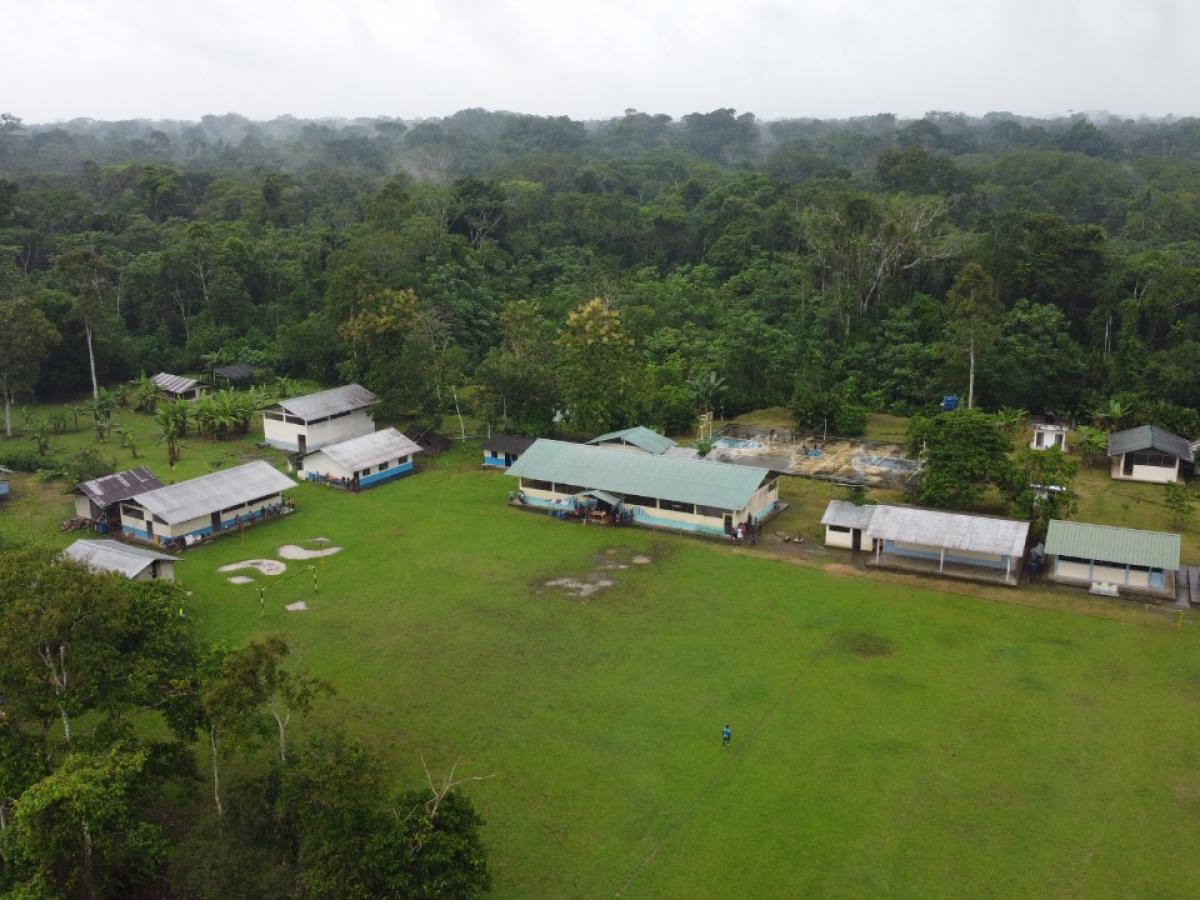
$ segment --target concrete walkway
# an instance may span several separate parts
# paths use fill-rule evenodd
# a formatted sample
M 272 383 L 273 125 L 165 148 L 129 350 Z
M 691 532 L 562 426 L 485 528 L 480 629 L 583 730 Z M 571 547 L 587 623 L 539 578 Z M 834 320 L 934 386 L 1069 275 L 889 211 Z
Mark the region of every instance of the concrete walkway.
M 1189 609 L 1194 605 L 1200 605 L 1200 566 L 1183 566 L 1176 573 L 1176 607 L 1183 609 Z

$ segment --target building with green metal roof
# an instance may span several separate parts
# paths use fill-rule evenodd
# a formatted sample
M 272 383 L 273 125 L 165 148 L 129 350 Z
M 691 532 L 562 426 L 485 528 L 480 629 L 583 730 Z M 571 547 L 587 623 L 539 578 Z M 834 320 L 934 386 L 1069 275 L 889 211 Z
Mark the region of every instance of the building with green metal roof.
M 639 525 L 722 535 L 753 518 L 760 523 L 778 509 L 778 474 L 770 470 L 701 460 L 618 452 L 594 446 L 539 439 L 508 470 L 509 475 L 519 478 L 520 490 L 517 500 L 522 504 L 572 514 L 595 503 L 619 507 L 611 512 L 626 515 Z
M 1171 533 L 1157 532 L 1101 525 L 1050 520 L 1045 545 L 1049 577 L 1062 582 L 1090 585 L 1107 594 L 1110 588 L 1174 596 L 1175 571 L 1180 567 L 1180 535 Z
M 602 434 L 586 443 L 590 445 L 645 453 L 653 455 L 663 455 L 677 445 L 669 438 L 642 425 Z

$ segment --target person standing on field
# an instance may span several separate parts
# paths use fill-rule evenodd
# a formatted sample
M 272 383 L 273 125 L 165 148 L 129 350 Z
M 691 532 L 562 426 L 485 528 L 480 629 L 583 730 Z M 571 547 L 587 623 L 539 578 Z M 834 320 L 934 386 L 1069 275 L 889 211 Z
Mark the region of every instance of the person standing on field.
M 726 724 L 723 728 L 722 733 L 722 747 L 723 749 L 730 744 L 732 734 L 730 725 Z

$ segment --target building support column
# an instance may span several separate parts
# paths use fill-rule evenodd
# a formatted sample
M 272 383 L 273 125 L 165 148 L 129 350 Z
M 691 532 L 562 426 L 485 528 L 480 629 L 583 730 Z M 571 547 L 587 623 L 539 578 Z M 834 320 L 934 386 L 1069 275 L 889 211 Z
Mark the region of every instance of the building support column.
M 944 572 L 945 552 L 945 547 L 940 548 L 939 565 L 939 573 Z
M 1012 555 L 1005 555 L 1006 569 L 1006 581 L 1011 581 L 1012 563 Z

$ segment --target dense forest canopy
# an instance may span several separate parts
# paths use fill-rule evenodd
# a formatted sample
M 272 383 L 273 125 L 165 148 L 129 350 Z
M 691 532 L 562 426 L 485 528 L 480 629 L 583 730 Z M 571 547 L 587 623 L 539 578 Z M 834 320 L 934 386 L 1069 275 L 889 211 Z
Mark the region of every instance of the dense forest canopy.
M 89 334 L 101 383 L 161 370 L 201 370 L 217 360 L 240 360 L 326 381 L 355 378 L 382 393 L 392 414 L 436 415 L 462 394 L 489 420 L 540 433 L 564 410 L 577 431 L 638 422 L 685 429 L 701 408 L 731 413 L 780 403 L 811 410 L 826 401 L 907 414 L 929 409 L 947 392 L 967 396 L 971 371 L 977 405 L 1072 413 L 1116 402 L 1195 436 L 1200 348 L 1200 120 L 1031 119 L 1000 112 L 979 118 L 938 111 L 912 122 L 885 114 L 855 119 L 763 121 L 729 108 L 673 118 L 635 111 L 598 123 L 468 109 L 437 120 L 251 121 L 237 115 L 205 116 L 200 122 L 72 122 L 31 126 L 6 113 L 0 128 L 0 299 L 38 309 L 55 330 L 37 374 L 16 387 L 44 399 L 90 391 Z

